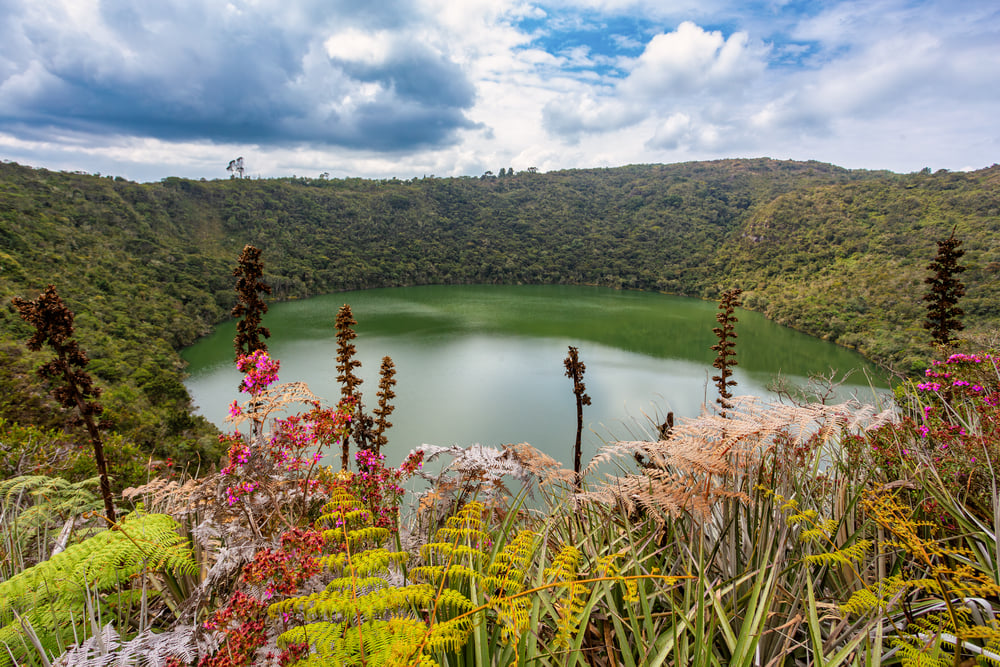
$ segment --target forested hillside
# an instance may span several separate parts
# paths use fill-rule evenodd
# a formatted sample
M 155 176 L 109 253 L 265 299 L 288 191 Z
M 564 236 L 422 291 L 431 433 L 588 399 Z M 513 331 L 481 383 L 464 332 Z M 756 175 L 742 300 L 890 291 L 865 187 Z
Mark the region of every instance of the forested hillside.
M 231 272 L 240 250 L 247 242 L 261 248 L 275 299 L 378 286 L 468 283 L 585 283 L 715 298 L 722 287 L 742 286 L 745 305 L 787 325 L 860 350 L 875 361 L 909 372 L 921 366 L 930 353 L 922 327 L 924 279 L 936 246 L 954 228 L 964 247 L 966 335 L 987 336 L 1000 324 L 1000 296 L 993 287 L 1000 264 L 1000 166 L 971 173 L 908 174 L 846 170 L 826 164 L 753 159 L 508 175 L 500 178 L 430 178 L 400 181 L 306 179 L 192 181 L 175 178 L 145 185 L 107 177 L 54 172 L 0 163 L 0 382 L 11 389 L 0 400 L 0 417 L 53 426 L 58 420 L 30 372 L 33 357 L 22 346 L 30 331 L 7 304 L 15 294 L 31 298 L 51 282 L 77 316 L 78 338 L 93 360 L 90 368 L 108 388 L 103 399 L 110 427 L 147 450 L 166 455 L 188 446 L 187 458 L 212 447 L 211 427 L 189 415 L 177 351 L 226 317 L 235 300 Z

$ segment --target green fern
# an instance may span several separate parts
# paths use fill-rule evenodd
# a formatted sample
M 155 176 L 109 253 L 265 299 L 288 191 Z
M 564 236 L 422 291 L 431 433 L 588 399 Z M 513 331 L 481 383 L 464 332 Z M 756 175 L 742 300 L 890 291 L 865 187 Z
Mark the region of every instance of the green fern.
M 122 518 L 119 523 L 0 583 L 0 640 L 14 650 L 21 642 L 23 627 L 15 612 L 33 627 L 46 650 L 53 650 L 58 646 L 61 632 L 70 627 L 73 618 L 85 618 L 85 598 L 88 593 L 109 591 L 129 586 L 131 578 L 145 573 L 163 571 L 191 574 L 198 572 L 188 542 L 177 533 L 178 525 L 171 517 L 161 514 L 147 514 L 140 509 Z M 4 649 L 0 653 L 0 665 L 9 665 L 10 655 Z
M 425 563 L 411 569 L 411 584 L 393 587 L 387 582 L 393 568 L 400 568 L 409 558 L 405 552 L 388 551 L 382 544 L 390 537 L 387 530 L 373 527 L 369 516 L 352 497 L 339 489 L 327 504 L 319 521 L 330 526 L 323 534 L 339 552 L 321 558 L 321 565 L 336 577 L 321 592 L 277 602 L 269 607 L 270 616 L 289 620 L 293 615 L 305 622 L 278 637 L 281 647 L 306 641 L 311 651 L 298 665 L 348 665 L 352 664 L 381 665 L 434 664 L 433 653 L 460 650 L 473 628 L 470 613 L 476 605 L 455 586 L 482 578 L 482 567 L 489 558 L 482 548 L 490 538 L 483 528 L 484 507 L 474 502 L 464 508 L 436 533 L 436 541 L 422 546 L 420 552 Z M 418 611 L 427 621 L 416 620 Z
M 11 520 L 5 520 L 3 530 L 9 534 L 23 534 L 34 533 L 57 521 L 61 522 L 88 511 L 100 509 L 102 505 L 101 501 L 93 491 L 100 483 L 97 477 L 77 482 L 71 482 L 62 478 L 39 475 L 30 475 L 0 481 L 0 515 L 16 517 Z

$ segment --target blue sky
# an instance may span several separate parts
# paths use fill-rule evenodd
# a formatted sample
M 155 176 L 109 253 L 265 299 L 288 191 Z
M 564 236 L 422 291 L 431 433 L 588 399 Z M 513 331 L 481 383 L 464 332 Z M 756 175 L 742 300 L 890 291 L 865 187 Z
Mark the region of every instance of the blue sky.
M 981 168 L 1000 161 L 1000 6 L 996 0 L 879 1 L 574 0 L 158 0 L 0 0 L 0 159 L 53 169 L 99 172 L 144 181 L 170 176 L 224 178 L 229 160 L 241 155 L 251 176 L 393 177 L 475 175 L 502 167 L 552 169 L 758 156 L 831 162 L 846 167 L 901 171 Z

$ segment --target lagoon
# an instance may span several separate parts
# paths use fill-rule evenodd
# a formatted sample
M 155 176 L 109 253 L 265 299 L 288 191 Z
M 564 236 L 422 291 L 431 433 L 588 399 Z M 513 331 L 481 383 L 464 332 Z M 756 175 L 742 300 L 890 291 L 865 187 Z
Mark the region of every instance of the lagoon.
M 348 302 L 358 323 L 356 344 L 363 401 L 369 411 L 375 406 L 381 357 L 389 355 L 396 365 L 395 410 L 391 416 L 387 462 L 394 463 L 419 444 L 449 445 L 530 443 L 570 466 L 576 425 L 575 400 L 563 364 L 569 345 L 577 347 L 586 366 L 584 381 L 593 405 L 584 408 L 584 460 L 607 440 L 645 437 L 653 420 L 660 424 L 669 410 L 678 418 L 694 417 L 715 398 L 713 367 L 717 303 L 654 293 L 571 286 L 426 286 L 339 293 L 271 305 L 262 323 L 272 331 L 268 350 L 281 361 L 280 381 L 305 381 L 314 393 L 332 405 L 339 398 L 334 320 L 341 305 Z M 875 367 L 857 353 L 780 326 L 755 313 L 738 310 L 736 393 L 777 398 L 768 388 L 777 376 L 802 384 L 811 375 L 855 371 L 838 392 L 840 400 L 854 394 L 869 403 L 888 387 Z M 240 397 L 236 389 L 241 377 L 233 362 L 234 322 L 227 322 L 181 354 L 189 364 L 186 384 L 199 411 L 224 431 L 228 404 Z

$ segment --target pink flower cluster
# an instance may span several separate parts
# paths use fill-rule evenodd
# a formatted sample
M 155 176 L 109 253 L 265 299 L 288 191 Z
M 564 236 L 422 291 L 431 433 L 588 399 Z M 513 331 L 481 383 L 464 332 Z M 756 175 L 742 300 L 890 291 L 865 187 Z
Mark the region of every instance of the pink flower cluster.
M 233 486 L 226 488 L 227 499 L 227 503 L 231 506 L 238 500 L 240 496 L 251 493 L 256 489 L 257 485 L 255 482 L 245 481 Z
M 381 527 L 394 527 L 398 512 L 398 506 L 404 492 L 400 484 L 422 466 L 424 451 L 412 452 L 397 469 L 386 468 L 383 463 L 385 456 L 363 448 L 354 455 L 358 465 L 359 473 L 351 475 L 343 482 L 347 489 L 358 498 L 370 511 L 374 525 Z
M 995 364 L 997 360 L 989 354 L 981 355 L 957 353 L 951 355 L 944 361 L 934 360 L 931 367 L 925 370 L 925 376 L 936 380 L 916 384 L 917 389 L 921 391 L 938 392 L 948 388 L 965 389 L 976 394 L 981 394 L 987 390 L 980 384 L 964 379 L 954 379 L 953 375 L 965 370 L 971 370 L 975 364 L 991 363 Z M 992 405 L 992 395 L 986 400 Z
M 259 394 L 272 384 L 278 381 L 278 370 L 281 363 L 276 359 L 271 359 L 265 350 L 257 350 L 249 355 L 240 355 L 237 361 L 237 368 L 246 375 L 240 385 L 240 391 L 254 395 Z

